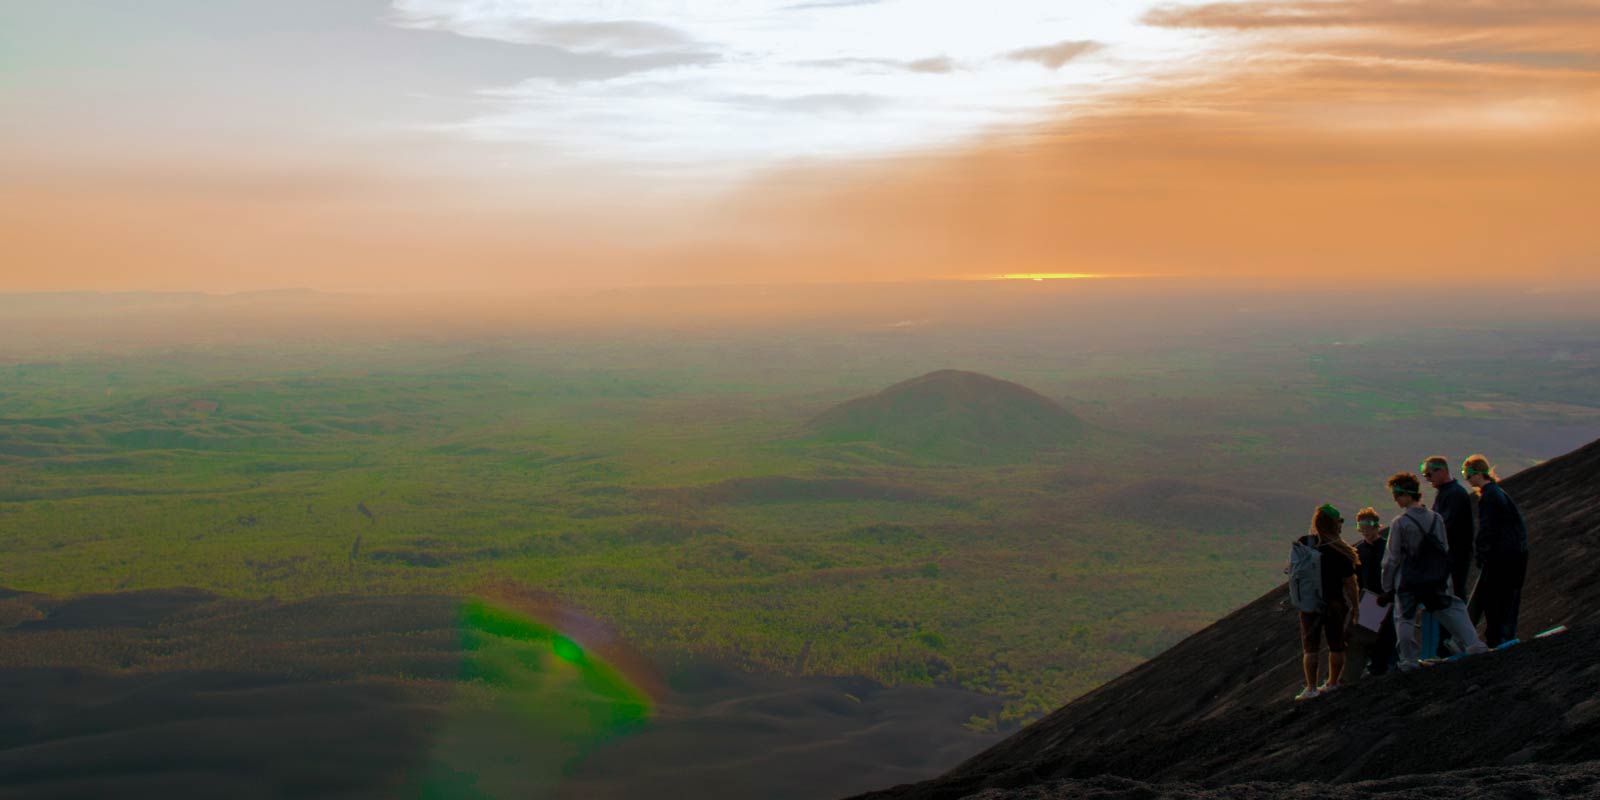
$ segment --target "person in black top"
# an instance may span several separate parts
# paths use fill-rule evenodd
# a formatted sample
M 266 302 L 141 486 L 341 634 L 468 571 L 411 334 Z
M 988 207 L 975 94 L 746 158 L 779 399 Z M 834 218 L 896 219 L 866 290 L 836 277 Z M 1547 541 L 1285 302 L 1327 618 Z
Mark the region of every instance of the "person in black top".
M 1491 648 L 1515 638 L 1522 590 L 1525 580 L 1529 551 L 1526 525 L 1518 507 L 1499 485 L 1496 473 L 1485 457 L 1474 454 L 1463 463 L 1462 475 L 1479 494 L 1479 529 L 1477 537 L 1477 559 L 1481 571 L 1476 594 L 1480 600 L 1486 621 L 1484 642 Z
M 1362 538 L 1354 545 L 1361 563 L 1356 573 L 1359 590 L 1381 594 L 1381 563 L 1386 550 L 1388 529 L 1382 525 L 1378 512 L 1374 508 L 1369 506 L 1357 513 L 1357 529 Z
M 1359 626 L 1352 627 L 1351 654 L 1346 667 L 1346 681 L 1358 678 L 1364 667 L 1368 674 L 1375 676 L 1386 674 L 1393 660 L 1396 644 L 1396 637 L 1392 609 L 1388 610 L 1377 632 L 1371 633 Z M 1382 525 L 1379 514 L 1374 508 L 1369 506 L 1357 513 L 1357 528 L 1362 539 L 1355 546 L 1359 562 L 1356 572 L 1358 586 L 1363 593 L 1383 594 L 1381 575 L 1382 565 L 1388 542 L 1388 528 Z
M 1451 476 L 1447 458 L 1435 455 L 1425 460 L 1420 467 L 1422 476 L 1437 491 L 1431 509 L 1443 518 L 1451 563 L 1451 590 L 1458 597 L 1466 601 L 1469 572 L 1473 561 L 1474 515 L 1471 498 L 1466 488 Z
M 1340 687 L 1345 661 L 1347 627 L 1357 606 L 1357 598 L 1355 574 L 1359 559 L 1354 549 L 1340 538 L 1343 520 L 1336 508 L 1325 503 L 1314 514 L 1311 533 L 1306 536 L 1307 544 L 1313 539 L 1320 554 L 1321 588 L 1323 607 L 1319 612 L 1300 612 L 1300 625 L 1303 650 L 1302 664 L 1306 683 L 1305 688 L 1295 699 L 1308 699 Z M 1318 687 L 1318 656 L 1324 634 L 1327 638 L 1329 653 L 1329 680 Z

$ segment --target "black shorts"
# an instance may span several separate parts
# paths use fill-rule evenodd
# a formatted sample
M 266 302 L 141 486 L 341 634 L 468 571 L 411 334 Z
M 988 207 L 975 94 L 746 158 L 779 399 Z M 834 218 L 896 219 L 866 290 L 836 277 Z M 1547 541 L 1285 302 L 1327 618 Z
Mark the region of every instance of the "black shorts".
M 1324 611 L 1314 613 L 1300 612 L 1300 624 L 1302 644 L 1304 653 L 1315 653 L 1320 650 L 1322 639 L 1326 635 L 1329 652 L 1342 653 L 1347 649 L 1345 625 L 1350 612 L 1343 604 L 1328 606 Z

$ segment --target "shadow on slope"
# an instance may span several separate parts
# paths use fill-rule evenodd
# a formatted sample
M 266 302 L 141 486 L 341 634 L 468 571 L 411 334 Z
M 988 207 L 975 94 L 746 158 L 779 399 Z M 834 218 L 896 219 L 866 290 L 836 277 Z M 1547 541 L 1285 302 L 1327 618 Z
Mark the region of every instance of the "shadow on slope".
M 1525 511 L 1533 551 L 1520 629 L 1526 635 L 1563 623 L 1570 632 L 1415 674 L 1386 676 L 1312 702 L 1297 704 L 1289 698 L 1300 682 L 1296 618 L 1281 586 L 1139 667 L 1071 703 L 936 780 L 866 795 L 878 798 L 958 798 L 985 791 L 984 798 L 1087 796 L 1089 781 L 1110 776 L 1156 782 L 1192 781 L 1223 793 L 1191 796 L 1172 786 L 1170 796 L 1266 797 L 1306 780 L 1338 784 L 1380 778 L 1394 791 L 1402 791 L 1409 775 L 1421 786 L 1472 788 L 1479 766 L 1545 765 L 1540 774 L 1571 777 L 1571 781 L 1523 789 L 1532 795 L 1594 796 L 1600 745 L 1600 583 L 1593 580 L 1592 558 L 1600 549 L 1600 441 L 1509 478 L 1503 484 Z M 1253 795 L 1245 790 L 1258 781 L 1277 782 Z
M 612 798 L 669 796 L 798 798 L 833 795 L 935 774 L 998 737 L 972 733 L 962 723 L 997 710 L 998 699 L 946 688 L 886 689 L 862 680 L 754 675 L 693 662 L 662 676 L 604 625 L 544 597 L 492 602 L 436 596 L 330 596 L 289 603 L 221 598 L 192 588 L 59 598 L 0 589 L 0 796 L 59 797 L 557 797 Z

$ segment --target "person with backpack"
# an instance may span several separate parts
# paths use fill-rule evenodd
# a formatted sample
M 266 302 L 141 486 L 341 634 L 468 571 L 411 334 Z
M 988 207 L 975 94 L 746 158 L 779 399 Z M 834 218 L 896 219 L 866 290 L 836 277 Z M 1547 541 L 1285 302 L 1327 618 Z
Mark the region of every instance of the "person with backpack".
M 1431 509 L 1443 519 L 1451 560 L 1451 587 L 1454 594 L 1464 600 L 1468 597 L 1467 583 L 1473 559 L 1475 525 L 1471 498 L 1467 490 L 1451 475 L 1447 458 L 1435 455 L 1424 460 L 1421 465 L 1422 475 L 1436 491 Z
M 1350 683 L 1366 675 L 1379 676 L 1386 674 L 1394 658 L 1396 638 L 1392 608 L 1384 616 L 1376 632 L 1359 625 L 1351 626 L 1343 683 Z M 1359 510 L 1356 518 L 1358 531 L 1361 538 L 1355 545 L 1359 563 L 1356 574 L 1358 587 L 1363 597 L 1383 595 L 1381 572 L 1388 541 L 1388 527 L 1382 526 L 1379 513 L 1371 506 Z
M 1310 533 L 1297 539 L 1291 549 L 1289 572 L 1290 601 L 1299 611 L 1305 685 L 1295 700 L 1306 700 L 1339 688 L 1345 661 L 1347 627 L 1357 606 L 1356 580 L 1355 575 L 1359 560 L 1355 549 L 1341 539 L 1342 517 L 1333 505 L 1323 504 L 1314 514 Z M 1318 656 L 1324 636 L 1329 648 L 1329 678 L 1324 684 L 1318 685 Z
M 1390 522 L 1390 537 L 1382 565 L 1381 579 L 1386 603 L 1398 601 L 1395 619 L 1399 654 L 1397 666 L 1403 673 L 1415 670 L 1419 664 L 1421 610 L 1427 609 L 1465 652 L 1473 654 L 1486 652 L 1488 648 L 1479 640 L 1467 614 L 1466 603 L 1451 591 L 1451 564 L 1443 520 L 1440 516 L 1423 505 L 1419 478 L 1413 473 L 1398 473 L 1388 478 L 1387 485 L 1401 513 Z
M 1525 522 L 1516 504 L 1500 486 L 1495 471 L 1484 456 L 1478 454 L 1467 458 L 1462 467 L 1462 475 L 1479 495 L 1479 528 L 1477 538 L 1477 557 L 1480 573 L 1476 594 L 1480 601 L 1485 619 L 1485 640 L 1491 648 L 1515 638 L 1520 602 L 1528 561 L 1528 542 Z

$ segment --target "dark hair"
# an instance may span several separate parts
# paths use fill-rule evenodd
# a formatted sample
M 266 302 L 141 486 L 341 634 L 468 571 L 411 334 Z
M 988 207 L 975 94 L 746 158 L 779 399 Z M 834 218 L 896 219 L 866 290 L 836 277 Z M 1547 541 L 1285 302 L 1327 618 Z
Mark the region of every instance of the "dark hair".
M 1329 544 L 1346 557 L 1356 566 L 1360 566 L 1359 556 L 1353 547 L 1341 539 L 1338 525 L 1342 520 L 1337 511 L 1328 503 L 1315 510 L 1312 521 L 1312 531 L 1317 537 L 1320 543 Z
M 1311 530 L 1319 536 L 1324 541 L 1335 539 L 1339 537 L 1339 524 L 1342 520 L 1342 516 L 1330 505 L 1325 504 L 1317 509 L 1313 516 Z
M 1387 480 L 1386 484 L 1393 495 L 1398 496 L 1404 494 L 1421 498 L 1420 481 L 1417 475 L 1409 472 L 1401 472 L 1393 475 Z

